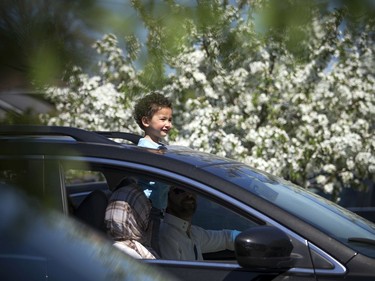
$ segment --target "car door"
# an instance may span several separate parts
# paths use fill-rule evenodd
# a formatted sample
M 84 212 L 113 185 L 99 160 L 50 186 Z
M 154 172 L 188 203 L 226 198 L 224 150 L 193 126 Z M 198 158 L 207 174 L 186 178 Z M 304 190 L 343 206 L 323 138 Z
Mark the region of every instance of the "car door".
M 233 197 L 223 193 L 214 188 L 178 174 L 171 173 L 144 165 L 113 160 L 92 158 L 79 158 L 69 159 L 68 157 L 60 162 L 63 168 L 68 197 L 75 199 L 98 188 L 110 195 L 111 190 L 115 189 L 124 177 L 131 177 L 137 181 L 151 201 L 155 204 L 155 198 L 165 197 L 165 187 L 177 185 L 197 194 L 198 202 L 198 207 L 193 219 L 193 224 L 206 229 L 218 230 L 229 229 L 237 230 L 241 233 L 245 233 L 249 229 L 265 226 L 269 226 L 277 229 L 286 234 L 292 245 L 292 251 L 290 255 L 293 259 L 293 264 L 280 268 L 239 265 L 236 254 L 233 250 L 225 250 L 216 252 L 204 253 L 204 261 L 190 260 L 164 259 L 161 255 L 159 259 L 142 261 L 152 266 L 161 268 L 181 280 L 316 280 L 315 271 L 325 274 L 342 275 L 342 269 L 334 259 L 301 237 L 291 229 L 279 224 L 270 217 L 263 214 Z M 163 208 L 159 201 L 156 208 Z M 166 211 L 161 209 L 161 213 Z
M 174 275 L 182 280 L 291 280 L 315 280 L 313 265 L 310 250 L 306 241 L 291 231 L 279 225 L 263 215 L 227 196 L 219 193 L 210 187 L 187 180 L 190 183 L 176 182 L 159 181 L 155 180 L 156 175 L 149 175 L 143 179 L 145 180 L 149 179 L 153 186 L 157 186 L 156 181 L 161 185 L 180 186 L 197 194 L 197 209 L 192 220 L 192 224 L 205 229 L 220 231 L 226 229 L 239 231 L 240 233 L 250 229 L 266 225 L 275 226 L 287 234 L 293 245 L 293 250 L 292 254 L 296 262 L 289 268 L 270 268 L 266 269 L 259 267 L 246 268 L 240 265 L 237 260 L 235 251 L 231 250 L 223 250 L 216 252 L 203 253 L 204 261 L 190 260 L 169 260 L 163 258 L 156 260 L 146 260 L 147 263 L 160 267 Z

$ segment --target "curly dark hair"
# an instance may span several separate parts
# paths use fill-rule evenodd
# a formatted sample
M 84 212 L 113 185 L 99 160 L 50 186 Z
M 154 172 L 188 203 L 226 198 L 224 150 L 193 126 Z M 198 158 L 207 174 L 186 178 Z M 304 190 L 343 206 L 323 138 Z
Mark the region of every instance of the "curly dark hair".
M 142 117 L 146 117 L 151 119 L 154 114 L 159 110 L 162 108 L 171 108 L 172 110 L 172 104 L 170 100 L 160 93 L 152 92 L 139 100 L 135 106 L 133 116 L 135 120 L 142 130 L 144 127 L 142 123 Z

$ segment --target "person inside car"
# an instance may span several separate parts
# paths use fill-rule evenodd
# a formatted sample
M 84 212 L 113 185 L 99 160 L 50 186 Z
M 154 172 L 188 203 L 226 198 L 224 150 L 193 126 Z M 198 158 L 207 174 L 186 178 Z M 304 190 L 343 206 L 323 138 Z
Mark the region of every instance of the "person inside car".
M 148 230 L 150 226 L 149 219 L 151 208 L 152 208 L 151 203 L 139 186 L 135 183 L 130 183 L 130 184 L 120 187 L 114 191 L 109 200 L 105 215 L 105 221 L 109 236 L 115 241 L 113 245 L 133 257 L 139 259 L 154 259 L 158 257 L 155 251 L 150 246 L 150 236 Z
M 197 195 L 179 187 L 171 186 L 168 195 L 168 204 L 164 218 L 160 225 L 159 240 L 161 256 L 163 259 L 186 260 L 203 260 L 203 253 L 215 252 L 227 249 L 234 250 L 234 241 L 239 232 L 235 230 L 206 230 L 198 226 L 192 225 L 192 219 L 197 207 Z

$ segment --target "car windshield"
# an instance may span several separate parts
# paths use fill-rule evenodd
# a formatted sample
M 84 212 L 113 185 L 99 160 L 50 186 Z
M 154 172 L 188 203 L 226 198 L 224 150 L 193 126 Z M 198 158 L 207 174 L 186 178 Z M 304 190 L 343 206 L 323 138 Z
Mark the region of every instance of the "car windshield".
M 368 256 L 375 257 L 375 224 L 368 221 L 330 201 L 289 182 L 263 172 L 256 170 L 245 165 L 219 165 L 206 167 L 206 169 L 214 174 L 227 180 L 274 204 L 301 219 L 307 222 L 331 237 Z

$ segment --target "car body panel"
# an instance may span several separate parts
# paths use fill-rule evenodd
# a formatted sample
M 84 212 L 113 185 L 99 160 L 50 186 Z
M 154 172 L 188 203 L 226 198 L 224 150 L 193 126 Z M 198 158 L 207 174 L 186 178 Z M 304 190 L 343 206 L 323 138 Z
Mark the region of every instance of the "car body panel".
M 244 165 L 236 161 L 182 147 L 169 146 L 165 149 L 159 150 L 148 149 L 126 144 L 114 144 L 107 142 L 101 144 L 82 141 L 38 138 L 34 136 L 22 138 L 18 134 L 16 138 L 6 140 L 0 137 L 0 164 L 12 159 L 29 161 L 36 170 L 35 174 L 29 171 L 28 179 L 33 182 L 32 193 L 49 199 L 45 203 L 69 215 L 69 206 L 66 198 L 70 192 L 75 192 L 77 206 L 94 186 L 90 185 L 70 185 L 68 190 L 63 175 L 69 165 L 73 164 L 97 167 L 108 170 L 131 172 L 157 179 L 188 186 L 192 191 L 196 191 L 213 201 L 236 212 L 247 219 L 277 227 L 289 235 L 293 241 L 296 251 L 302 254 L 304 260 L 295 267 L 287 270 L 275 272 L 269 270 L 240 267 L 235 261 L 201 262 L 165 260 L 144 260 L 149 266 L 161 268 L 184 280 L 291 280 L 349 280 L 359 277 L 364 280 L 375 277 L 375 259 L 363 255 L 339 241 L 304 219 L 268 200 L 262 195 L 236 183 L 236 174 L 231 175 L 231 179 L 222 174 L 231 172 Z M 253 176 L 263 181 L 276 180 L 271 175 L 252 169 Z M 114 189 L 113 184 L 94 187 L 100 189 Z M 352 215 L 350 219 L 361 220 L 358 216 Z M 321 204 L 329 204 L 328 201 Z

